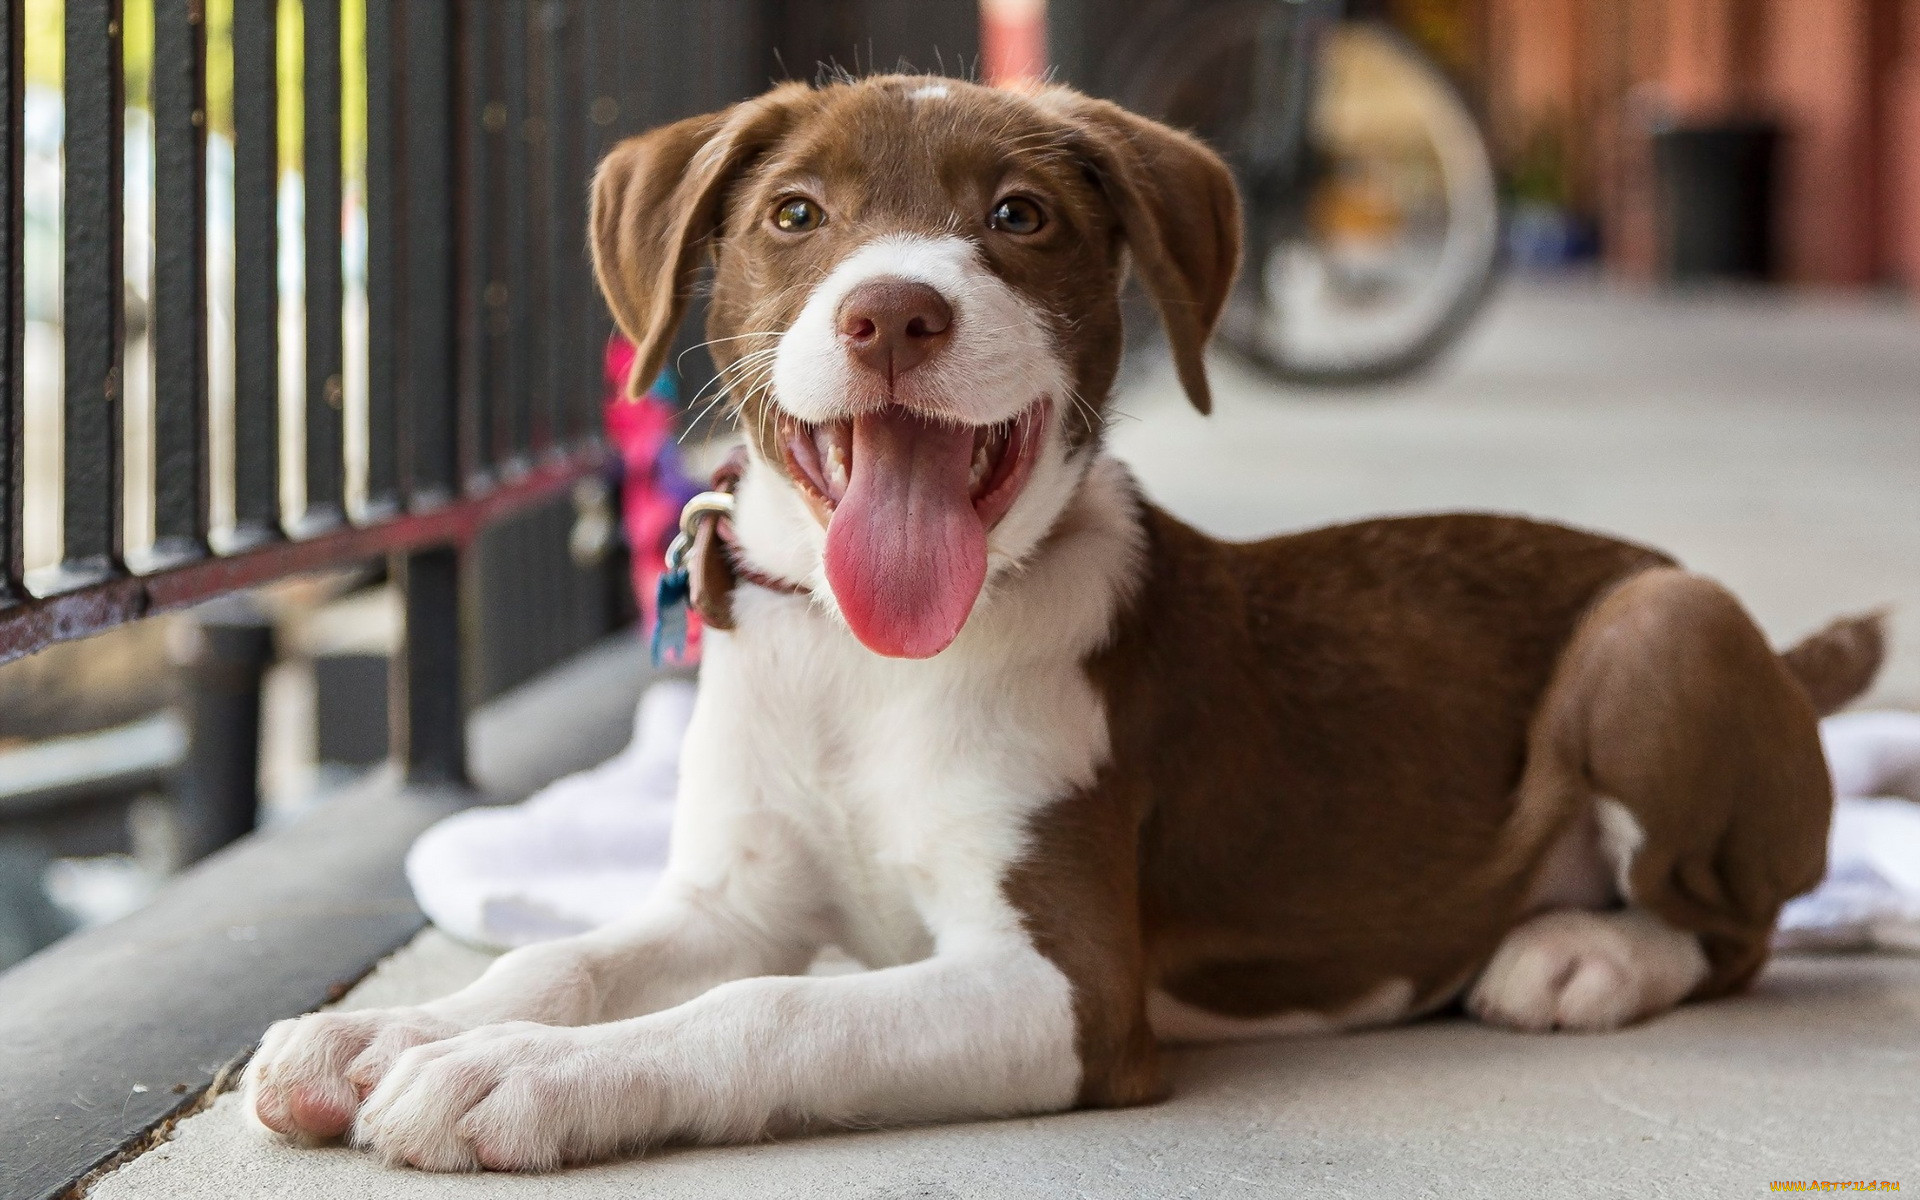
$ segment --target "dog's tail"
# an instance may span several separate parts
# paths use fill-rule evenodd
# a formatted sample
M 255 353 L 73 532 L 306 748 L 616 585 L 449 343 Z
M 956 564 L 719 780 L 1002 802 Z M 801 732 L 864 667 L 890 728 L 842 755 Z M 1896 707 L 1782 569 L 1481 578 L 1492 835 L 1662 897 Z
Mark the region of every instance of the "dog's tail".
M 1838 619 L 1781 654 L 1785 666 L 1804 688 L 1818 715 L 1823 717 L 1832 714 L 1867 690 L 1882 666 L 1886 651 L 1886 609 L 1866 614 Z

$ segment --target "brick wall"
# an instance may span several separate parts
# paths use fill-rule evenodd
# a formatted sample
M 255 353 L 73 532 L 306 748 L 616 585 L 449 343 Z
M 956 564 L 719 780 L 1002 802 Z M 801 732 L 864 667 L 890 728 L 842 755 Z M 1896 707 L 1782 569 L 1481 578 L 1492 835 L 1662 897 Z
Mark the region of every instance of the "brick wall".
M 1543 128 L 1565 143 L 1569 160 L 1566 192 L 1573 203 L 1601 220 L 1610 264 L 1627 275 L 1648 276 L 1654 268 L 1648 129 L 1661 120 L 1696 121 L 1732 116 L 1772 116 L 1786 131 L 1777 199 L 1777 256 L 1783 280 L 1804 285 L 1855 286 L 1889 280 L 1920 288 L 1920 0 L 1482 0 L 1488 34 L 1487 109 L 1498 151 L 1511 164 L 1538 145 Z

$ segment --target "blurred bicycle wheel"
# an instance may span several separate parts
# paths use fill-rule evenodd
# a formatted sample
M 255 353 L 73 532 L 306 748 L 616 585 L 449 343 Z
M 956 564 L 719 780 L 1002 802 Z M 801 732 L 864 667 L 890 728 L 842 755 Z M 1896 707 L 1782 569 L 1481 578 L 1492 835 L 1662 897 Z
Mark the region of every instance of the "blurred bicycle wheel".
M 1219 334 L 1222 344 L 1278 379 L 1314 384 L 1363 383 L 1400 376 L 1423 367 L 1454 341 L 1483 303 L 1500 258 L 1500 214 L 1494 170 L 1477 121 L 1449 78 L 1385 24 L 1315 18 L 1314 7 L 1266 0 L 1231 0 L 1166 17 L 1136 45 L 1116 91 L 1131 107 L 1200 134 L 1224 154 L 1240 176 L 1247 201 L 1247 258 Z

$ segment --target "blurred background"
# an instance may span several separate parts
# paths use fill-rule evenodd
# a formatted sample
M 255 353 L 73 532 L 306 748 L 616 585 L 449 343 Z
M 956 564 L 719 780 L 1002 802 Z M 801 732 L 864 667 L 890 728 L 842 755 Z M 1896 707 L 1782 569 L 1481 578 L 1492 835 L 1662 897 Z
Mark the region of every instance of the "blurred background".
M 1920 518 L 1920 0 L 881 0 L 487 1 L 448 27 L 488 31 L 461 53 L 454 164 L 475 169 L 495 224 L 473 260 L 459 241 L 457 394 L 487 412 L 554 404 L 598 425 L 606 320 L 589 288 L 580 219 L 591 164 L 611 138 L 731 102 L 826 62 L 859 73 L 903 66 L 1024 86 L 1055 78 L 1197 131 L 1230 159 L 1248 195 L 1248 258 L 1219 341 L 1216 416 L 1186 411 L 1145 318 L 1135 322 L 1111 444 L 1169 509 L 1221 535 L 1247 537 L 1364 515 L 1455 507 L 1527 512 L 1655 543 L 1732 585 L 1782 642 L 1841 612 L 1894 605 L 1897 651 L 1872 703 L 1920 706 Z M 364 554 L 180 613 L 49 646 L 0 665 L 0 965 L 141 905 L 172 874 L 254 825 L 289 821 L 386 761 L 403 601 L 381 556 Z M 381 449 L 382 249 L 380 191 L 406 154 L 384 131 L 380 66 L 407 8 L 375 1 L 205 0 L 203 70 L 206 540 L 219 554 L 241 551 L 247 455 L 275 455 L 268 525 L 296 535 L 313 493 L 306 433 L 319 387 L 339 414 L 338 505 L 349 526 L 385 521 Z M 22 629 L 68 571 L 64 266 L 69 20 L 61 0 L 15 0 L 16 253 L 18 588 L 0 623 Z M 461 702 L 479 705 L 633 621 L 628 561 L 658 554 L 614 528 L 650 477 L 628 457 L 479 535 L 463 573 Z M 119 573 L 166 570 L 156 449 L 155 262 L 170 233 L 156 218 L 155 28 L 176 6 L 131 0 L 92 7 L 120 22 L 124 377 L 118 401 Z M 309 78 L 304 31 L 323 8 L 338 43 L 337 140 L 338 372 L 309 370 Z M 271 264 L 236 253 L 236 124 L 271 103 Z M 241 381 L 236 296 L 247 274 L 269 278 L 278 313 L 266 387 Z M 235 65 L 235 5 L 257 30 L 271 12 L 270 62 Z M 270 406 L 282 434 L 269 450 L 240 445 L 236 411 Z M 512 480 L 542 453 L 527 442 L 475 465 L 472 478 Z M 682 413 L 670 419 L 696 476 L 717 442 Z M 713 382 L 695 357 L 668 389 L 692 399 Z M 241 777 L 209 791 L 209 755 Z
M 1377 16 L 1405 34 L 1460 84 L 1480 118 L 1520 221 L 1516 248 L 1527 261 L 1598 260 L 1623 278 L 1660 279 L 1672 263 L 1659 255 L 1661 146 L 1689 133 L 1723 133 L 1719 152 L 1731 155 L 1741 133 L 1763 143 L 1770 184 L 1748 199 L 1773 209 L 1761 274 L 1789 286 L 1869 287 L 1913 284 L 1920 276 L 1920 22 L 1911 0 L 1385 0 L 1346 6 L 1348 12 Z M 1134 30 L 1142 7 L 1092 0 L 1051 0 L 1052 61 L 1072 80 L 1094 75 Z M 1190 39 L 1195 15 L 1226 8 L 1186 3 Z M 1536 240 L 1540 226 L 1558 228 L 1559 238 Z

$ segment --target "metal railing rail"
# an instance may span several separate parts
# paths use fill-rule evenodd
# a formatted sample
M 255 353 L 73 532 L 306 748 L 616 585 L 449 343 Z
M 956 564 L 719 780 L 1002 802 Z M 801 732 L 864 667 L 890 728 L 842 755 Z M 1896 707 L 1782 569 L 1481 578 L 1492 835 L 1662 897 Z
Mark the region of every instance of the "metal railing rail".
M 65 0 L 64 34 L 62 561 L 29 580 L 24 545 L 23 3 L 8 2 L 0 29 L 0 198 L 0 322 L 0 663 L 129 621 L 300 572 L 391 554 L 406 596 L 408 638 L 395 743 L 416 779 L 463 779 L 460 552 L 488 523 L 554 495 L 605 462 L 598 423 L 600 351 L 609 328 L 593 290 L 584 247 L 587 176 L 614 136 L 605 98 L 619 94 L 619 55 L 593 52 L 622 44 L 619 6 L 587 1 L 365 0 L 367 95 L 365 504 L 349 512 L 342 221 L 342 47 L 341 0 L 303 0 L 304 392 L 299 429 L 282 428 L 277 133 L 276 2 L 236 0 L 232 21 L 234 316 L 231 464 L 216 464 L 209 368 L 207 34 L 202 0 L 154 0 L 151 97 L 154 155 L 152 550 L 129 558 L 124 498 L 124 37 L 122 0 Z M 296 435 L 304 446 L 305 494 L 296 511 L 282 512 L 281 440 Z M 233 527 L 217 547 L 210 544 L 215 466 L 232 478 Z

